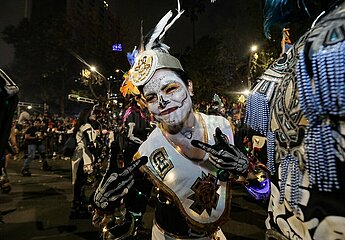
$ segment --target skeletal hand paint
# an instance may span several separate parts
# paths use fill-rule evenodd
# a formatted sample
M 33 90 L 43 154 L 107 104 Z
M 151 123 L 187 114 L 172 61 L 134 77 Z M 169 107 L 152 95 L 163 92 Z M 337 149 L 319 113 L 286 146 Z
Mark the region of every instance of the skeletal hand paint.
M 191 144 L 195 147 L 202 149 L 210 154 L 209 161 L 215 166 L 220 169 L 228 170 L 230 171 L 234 171 L 238 173 L 243 174 L 247 171 L 249 162 L 246 156 L 238 149 L 233 145 L 229 143 L 227 137 L 223 134 L 219 128 L 216 128 L 215 137 L 216 143 L 212 146 L 206 143 L 196 140 L 192 140 Z
M 147 163 L 147 157 L 143 157 L 134 162 L 123 171 L 119 173 L 114 172 L 114 167 L 111 167 L 111 164 L 109 164 L 106 172 L 101 182 L 95 192 L 93 198 L 93 202 L 96 208 L 100 210 L 107 211 L 111 210 L 117 207 L 122 204 L 123 197 L 127 194 L 129 190 L 134 184 L 133 171 L 137 169 L 141 166 Z

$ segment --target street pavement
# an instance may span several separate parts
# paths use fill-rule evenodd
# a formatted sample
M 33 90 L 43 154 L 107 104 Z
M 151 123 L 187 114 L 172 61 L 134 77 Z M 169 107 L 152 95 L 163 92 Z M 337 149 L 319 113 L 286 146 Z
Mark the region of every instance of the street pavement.
M 15 161 L 11 160 L 8 167 L 9 176 L 12 186 L 11 192 L 7 194 L 0 192 L 0 212 L 2 220 L 0 224 L 0 240 L 45 240 L 50 239 L 55 240 L 91 240 L 102 239 L 98 231 L 91 224 L 90 219 L 69 219 L 69 214 L 72 200 L 71 167 L 70 161 L 57 158 L 49 161 L 54 170 L 50 172 L 45 172 L 41 170 L 41 163 L 36 159 L 31 164 L 30 170 L 32 173 L 32 177 L 22 177 L 20 173 L 23 162 L 23 158 Z M 230 219 L 222 228 L 227 238 L 234 240 L 264 239 L 266 211 L 264 205 L 253 200 L 245 191 L 242 186 L 234 186 L 231 210 Z M 153 207 L 149 206 L 143 220 L 144 223 L 143 228 L 139 233 L 138 239 L 150 239 L 150 229 L 152 225 L 153 215 Z M 92 191 L 91 186 L 87 191 L 88 193 Z

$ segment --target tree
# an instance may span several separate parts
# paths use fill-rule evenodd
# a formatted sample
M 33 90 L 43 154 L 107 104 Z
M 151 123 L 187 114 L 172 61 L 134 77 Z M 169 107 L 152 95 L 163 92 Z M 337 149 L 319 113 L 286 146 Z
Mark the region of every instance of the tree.
M 56 15 L 43 21 L 33 19 L 29 20 L 24 18 L 18 26 L 7 26 L 3 32 L 3 39 L 8 43 L 14 45 L 15 51 L 15 57 L 11 72 L 18 80 L 18 84 L 20 88 L 20 97 L 21 101 L 44 102 L 51 106 L 59 106 L 61 114 L 65 112 L 65 106 L 67 99 L 67 95 L 73 89 L 88 89 L 87 86 L 80 85 L 81 70 L 86 67 L 85 63 L 97 64 L 99 71 L 105 75 L 109 75 L 114 72 L 115 64 L 114 54 L 111 50 L 115 32 L 115 22 L 114 18 L 106 27 L 93 16 L 79 16 L 71 15 L 67 17 L 64 15 Z M 105 87 L 94 87 L 94 89 L 98 95 L 104 95 Z M 90 95 L 84 97 L 93 97 L 90 92 Z M 73 57 L 80 56 L 80 58 Z
M 185 11 L 185 16 L 186 16 L 191 19 L 190 20 L 192 24 L 192 38 L 193 48 L 195 47 L 196 43 L 196 34 L 195 23 L 198 19 L 198 15 L 203 13 L 204 11 L 205 13 L 205 4 L 209 3 L 209 0 L 184 0 L 182 4 L 182 9 L 186 10 Z

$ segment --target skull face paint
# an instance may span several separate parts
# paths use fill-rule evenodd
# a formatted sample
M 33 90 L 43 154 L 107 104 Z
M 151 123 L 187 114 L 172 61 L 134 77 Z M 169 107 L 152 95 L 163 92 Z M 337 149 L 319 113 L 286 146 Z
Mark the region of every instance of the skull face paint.
M 148 83 L 144 86 L 143 91 L 144 96 L 146 100 L 147 104 L 149 110 L 159 122 L 163 122 L 169 126 L 176 126 L 182 124 L 192 110 L 192 101 L 190 96 L 190 92 L 185 84 L 176 73 L 171 70 L 167 69 L 161 69 L 156 72 Z

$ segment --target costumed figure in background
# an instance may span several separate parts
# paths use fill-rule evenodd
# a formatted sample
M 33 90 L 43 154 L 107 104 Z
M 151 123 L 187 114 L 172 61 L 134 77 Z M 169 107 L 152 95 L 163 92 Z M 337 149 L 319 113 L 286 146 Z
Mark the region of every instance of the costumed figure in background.
M 111 125 L 111 117 L 107 113 L 109 109 L 105 104 L 99 104 L 94 105 L 89 118 L 89 122 L 95 131 L 96 133 L 96 138 L 93 145 L 92 153 L 94 157 L 94 161 L 92 163 L 92 173 L 88 175 L 87 182 L 93 186 L 97 187 L 102 178 L 104 173 L 107 166 L 107 162 L 110 150 L 112 144 L 115 139 L 113 130 L 115 127 Z
M 1 172 L 0 176 L 0 183 L 1 189 L 4 193 L 8 193 L 11 189 L 11 186 L 8 178 L 7 171 L 7 166 L 12 156 L 13 160 L 19 152 L 19 150 L 16 139 L 15 122 L 13 120 L 12 125 L 9 137 L 7 146 L 5 147 L 5 151 L 0 164 L 1 169 L 0 172 Z
M 310 29 L 289 49 L 276 61 L 269 68 L 260 78 L 258 83 L 253 89 L 247 101 L 246 123 L 256 130 L 267 136 L 268 167 L 272 175 L 271 194 L 266 224 L 267 228 L 266 239 L 345 239 L 345 196 L 344 192 L 345 182 L 345 152 L 345 51 L 345 5 L 344 1 L 298 0 L 266 0 L 265 11 L 265 29 L 267 35 L 272 25 L 278 23 L 285 27 L 288 22 L 304 15 L 315 19 Z
M 130 226 L 130 216 L 125 206 L 126 200 L 123 196 L 127 193 L 131 183 L 130 172 L 148 160 L 140 169 L 159 190 L 152 233 L 152 240 L 173 239 L 226 239 L 220 227 L 229 217 L 231 201 L 231 184 L 228 177 L 230 171 L 236 174 L 246 176 L 248 168 L 248 158 L 233 145 L 233 134 L 229 122 L 223 117 L 194 112 L 192 104 L 193 86 L 182 67 L 178 59 L 169 54 L 169 47 L 161 42 L 166 32 L 179 17 L 183 13 L 178 2 L 177 15 L 173 18 L 173 12 L 169 11 L 160 21 L 152 32 L 145 39 L 145 43 L 139 51 L 134 64 L 128 73 L 123 88 L 140 94 L 145 101 L 149 111 L 159 124 L 141 145 L 134 158 L 134 163 L 121 173 L 108 172 L 95 192 L 93 199 L 94 214 L 93 223 L 102 229 L 108 239 L 121 239 L 132 234 Z
M 10 136 L 12 125 L 13 118 L 18 102 L 18 95 L 19 89 L 17 86 L 9 77 L 4 71 L 0 69 L 0 134 L 0 187 L 3 192 L 9 192 L 11 189 L 10 182 L 7 175 L 6 168 L 6 154 L 9 149 L 9 144 L 12 144 L 12 147 L 15 148 L 15 144 Z M 10 138 L 10 143 L 8 142 Z
M 150 122 L 149 113 L 147 112 L 146 105 L 139 93 L 135 94 L 132 92 L 130 101 L 124 113 L 123 120 L 123 129 L 122 133 L 125 139 L 123 146 L 123 151 L 124 167 L 129 166 L 132 162 L 134 154 L 137 152 L 140 146 L 147 138 L 152 129 Z M 133 172 L 134 178 L 134 184 L 128 193 L 126 200 L 126 204 L 127 210 L 131 212 L 135 216 L 136 228 L 139 232 L 142 225 L 142 217 L 146 210 L 147 204 L 150 197 L 153 186 L 142 172 L 138 170 Z M 125 98 L 129 93 L 122 88 L 121 89 Z M 129 61 L 131 64 L 130 58 Z
M 87 108 L 82 110 L 77 121 L 76 125 L 74 126 L 73 133 L 75 136 L 77 145 L 72 158 L 71 157 L 72 169 L 73 199 L 73 203 L 72 208 L 70 214 L 70 218 L 81 218 L 88 217 L 88 212 L 87 207 L 88 199 L 85 195 L 85 186 L 87 182 L 88 174 L 92 173 L 93 169 L 93 164 L 95 160 L 94 152 L 96 147 L 96 142 L 95 144 L 97 133 L 90 124 L 92 116 L 91 114 L 92 110 Z
M 127 140 L 123 150 L 124 160 L 124 165 L 125 167 L 129 166 L 132 161 L 134 155 L 137 151 L 139 147 L 147 138 L 150 131 L 150 123 L 149 119 L 148 114 L 144 112 L 143 108 L 145 108 L 143 101 L 139 98 L 136 100 L 132 98 L 126 109 L 125 113 L 123 117 L 123 132 L 126 136 Z

